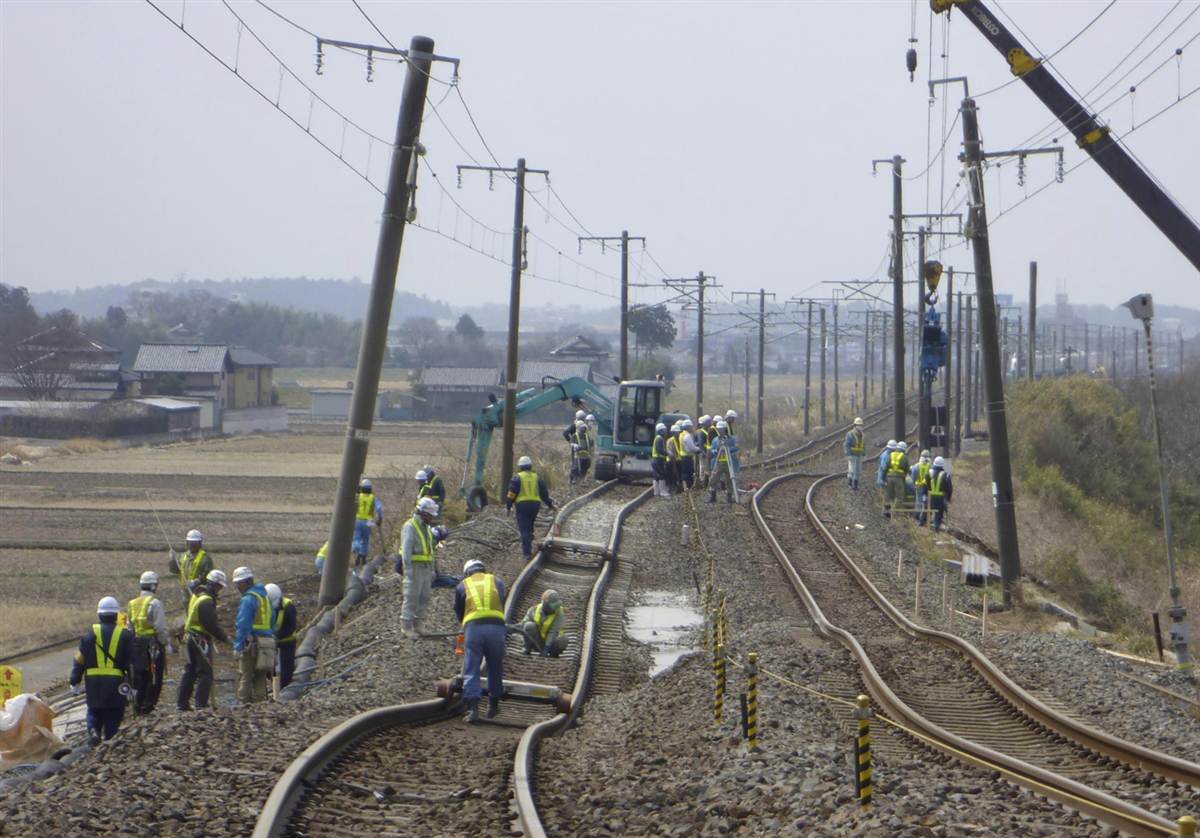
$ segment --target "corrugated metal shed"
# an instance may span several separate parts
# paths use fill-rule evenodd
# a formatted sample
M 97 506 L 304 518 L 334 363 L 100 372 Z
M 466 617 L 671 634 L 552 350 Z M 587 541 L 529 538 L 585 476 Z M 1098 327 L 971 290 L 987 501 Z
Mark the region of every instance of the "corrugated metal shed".
M 230 352 L 225 344 L 178 344 L 144 343 L 140 347 L 133 369 L 137 372 L 209 373 L 220 373 Z

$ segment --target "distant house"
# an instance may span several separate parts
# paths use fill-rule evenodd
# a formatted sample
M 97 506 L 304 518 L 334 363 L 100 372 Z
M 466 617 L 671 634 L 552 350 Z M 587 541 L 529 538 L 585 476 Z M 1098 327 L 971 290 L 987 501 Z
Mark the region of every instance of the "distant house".
M 443 419 L 469 419 L 488 403 L 488 397 L 500 398 L 503 393 L 500 371 L 495 367 L 429 367 L 422 370 L 415 395 L 418 399 L 416 409 L 421 416 Z
M 591 380 L 592 363 L 584 361 L 538 360 L 521 360 L 518 365 L 517 381 L 519 390 L 531 387 L 541 388 L 545 379 L 552 378 L 560 380 L 575 377 Z
M 59 326 L 53 326 L 19 341 L 3 360 L 5 368 L 0 370 L 0 399 L 23 399 L 85 401 L 99 401 L 123 398 L 134 390 L 137 377 L 120 368 L 120 350 L 97 342 L 78 330 Z
M 550 351 L 549 355 L 556 360 L 567 361 L 581 361 L 593 364 L 609 359 L 610 353 L 595 341 L 583 335 L 578 335 L 561 344 Z
M 308 390 L 310 397 L 310 417 L 314 419 L 332 419 L 345 420 L 349 418 L 353 393 L 353 389 L 345 388 L 313 388 Z M 379 419 L 386 394 L 380 393 L 376 396 L 376 402 L 373 417 Z
M 277 365 L 273 360 L 251 350 L 219 344 L 186 344 L 146 343 L 140 347 L 133 371 L 142 376 L 142 392 L 147 395 L 184 395 L 189 397 L 213 399 L 219 411 L 272 406 L 272 372 Z

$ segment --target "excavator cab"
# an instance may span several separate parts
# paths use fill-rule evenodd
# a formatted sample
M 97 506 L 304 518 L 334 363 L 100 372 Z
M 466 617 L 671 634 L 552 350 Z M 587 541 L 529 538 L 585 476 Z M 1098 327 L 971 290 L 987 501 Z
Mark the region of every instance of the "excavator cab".
M 651 445 L 655 434 L 655 426 L 661 413 L 662 402 L 665 391 L 665 383 L 657 381 L 625 381 L 619 385 L 616 422 L 614 426 L 614 446 L 625 445 L 643 447 Z

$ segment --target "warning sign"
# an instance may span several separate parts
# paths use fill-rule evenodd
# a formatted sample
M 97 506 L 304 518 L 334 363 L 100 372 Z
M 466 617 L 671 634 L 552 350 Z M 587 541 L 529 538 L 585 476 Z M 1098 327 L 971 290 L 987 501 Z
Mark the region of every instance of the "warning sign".
M 22 684 L 23 680 L 21 670 L 11 666 L 5 665 L 0 665 L 0 704 L 22 693 Z

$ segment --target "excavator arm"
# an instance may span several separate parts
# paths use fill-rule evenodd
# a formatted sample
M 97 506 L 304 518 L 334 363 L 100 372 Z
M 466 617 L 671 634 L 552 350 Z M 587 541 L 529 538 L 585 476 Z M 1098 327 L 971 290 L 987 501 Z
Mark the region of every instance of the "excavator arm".
M 1024 47 L 980 0 L 929 0 L 934 13 L 950 12 L 955 6 L 1005 58 L 1010 68 L 1072 134 L 1076 141 L 1196 268 L 1200 271 L 1200 229 L 1121 145 L 1108 126 L 1103 125 L 1058 82 L 1042 59 L 1031 56 Z

